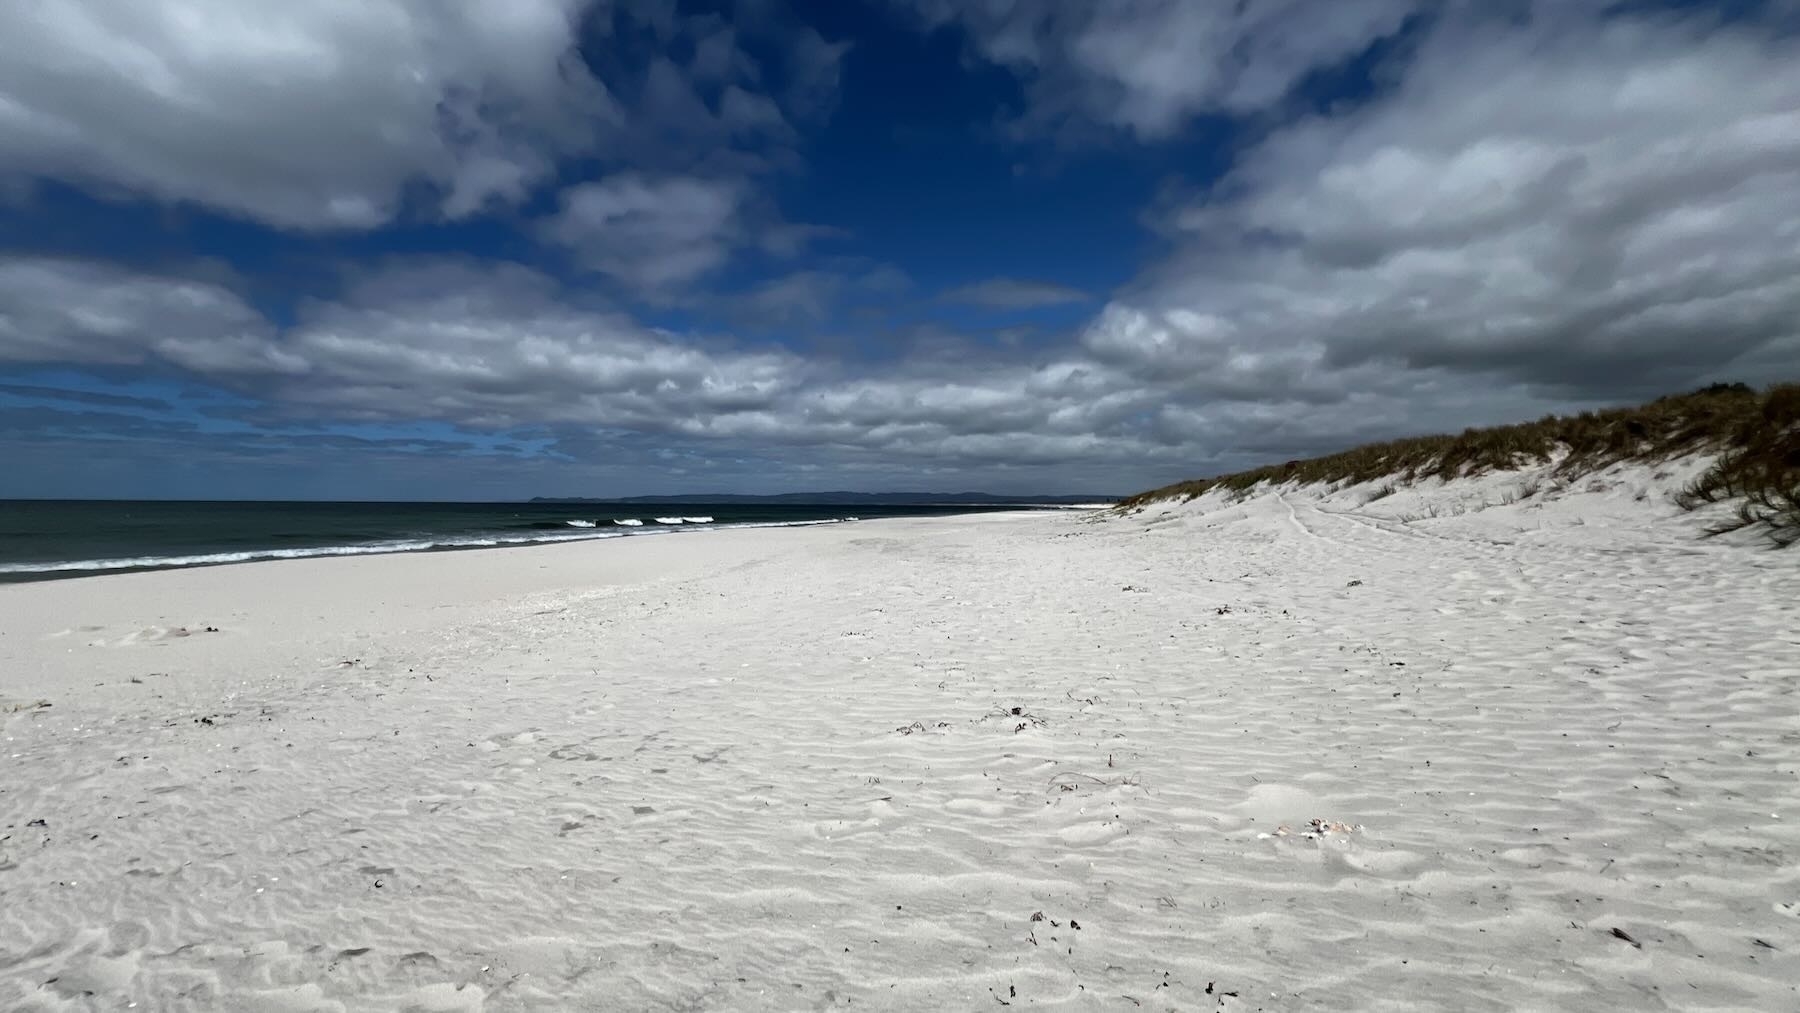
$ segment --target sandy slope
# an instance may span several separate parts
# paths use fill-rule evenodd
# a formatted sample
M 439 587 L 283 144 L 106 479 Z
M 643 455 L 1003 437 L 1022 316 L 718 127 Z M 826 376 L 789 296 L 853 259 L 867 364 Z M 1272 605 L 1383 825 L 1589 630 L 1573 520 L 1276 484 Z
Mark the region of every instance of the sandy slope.
M 1654 492 L 1672 480 L 1620 473 L 1605 490 L 1546 492 L 1507 504 L 1510 477 L 1366 500 L 1371 489 L 1190 504 L 1117 520 L 1063 512 L 702 535 L 548 549 L 294 562 L 0 588 L 0 700 L 54 705 L 0 716 L 0 1009 L 232 1009 L 981 1009 L 1012 1005 L 1107 1009 L 1800 1009 L 1800 633 L 1800 556 L 1693 537 Z M 1313 817 L 1361 826 L 1317 839 L 1302 833 Z

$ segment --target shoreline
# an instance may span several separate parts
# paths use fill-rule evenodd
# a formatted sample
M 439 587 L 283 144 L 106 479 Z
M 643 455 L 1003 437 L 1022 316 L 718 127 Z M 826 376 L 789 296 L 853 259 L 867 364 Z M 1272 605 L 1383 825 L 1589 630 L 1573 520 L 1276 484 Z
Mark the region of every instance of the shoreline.
M 108 648 L 181 643 L 205 648 L 209 666 L 226 657 L 253 670 L 272 645 L 372 641 L 400 615 L 412 631 L 423 616 L 433 626 L 480 621 L 488 608 L 502 614 L 518 600 L 693 579 L 716 567 L 741 565 L 785 550 L 782 536 L 883 529 L 944 521 L 977 523 L 1065 516 L 1039 511 L 991 511 L 982 513 L 774 526 L 742 526 L 450 550 L 312 556 L 85 574 L 75 577 L 0 583 L 0 702 L 24 695 L 39 679 L 53 679 L 79 646 L 85 662 L 101 675 L 133 668 L 141 660 Z M 253 675 L 265 682 L 279 676 Z
M 1041 511 L 1064 508 L 972 504 L 959 512 L 946 505 L 907 506 L 908 513 L 803 517 L 790 519 L 758 518 L 718 521 L 712 516 L 660 516 L 622 519 L 538 518 L 524 525 L 535 533 L 512 530 L 453 530 L 350 542 L 323 541 L 302 547 L 267 544 L 207 550 L 143 550 L 133 554 L 60 559 L 0 562 L 0 585 L 80 578 L 93 575 L 143 572 L 307 558 L 385 555 L 555 545 L 653 535 L 829 525 L 882 519 Z M 293 504 L 251 504 L 280 507 Z
M 30 583 L 119 574 L 156 572 L 320 558 L 351 558 L 559 546 L 647 536 L 689 534 L 761 528 L 799 527 L 861 522 L 862 518 L 849 518 L 796 522 L 723 524 L 715 526 L 667 527 L 641 530 L 636 528 L 592 534 L 572 533 L 558 535 L 520 536 L 510 540 L 497 538 L 400 546 L 380 543 L 238 550 L 181 557 L 136 557 L 9 564 L 17 569 L 0 568 L 0 584 Z

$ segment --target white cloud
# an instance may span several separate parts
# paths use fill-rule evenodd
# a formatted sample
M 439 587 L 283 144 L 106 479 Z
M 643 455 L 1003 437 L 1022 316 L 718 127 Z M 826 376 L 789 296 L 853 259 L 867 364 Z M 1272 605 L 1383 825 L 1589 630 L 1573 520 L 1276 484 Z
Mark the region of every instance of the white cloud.
M 812 29 L 763 18 L 767 60 L 786 67 L 787 92 L 772 96 L 760 90 L 767 70 L 743 48 L 738 32 L 715 16 L 677 16 L 671 4 L 612 5 L 595 0 L 508 0 L 504 3 L 365 0 L 262 4 L 223 0 L 69 0 L 55 4 L 0 4 L 0 198 L 23 199 L 36 179 L 68 181 L 104 196 L 140 196 L 171 204 L 190 203 L 287 230 L 376 228 L 409 211 L 455 219 L 522 202 L 572 157 L 662 175 L 742 176 L 794 161 L 789 113 L 809 119 L 828 107 L 844 47 L 827 43 Z
M 1699 16 L 1581 18 L 1554 6 L 1529 23 L 1503 30 L 1494 23 L 1447 18 L 1427 37 L 1394 94 L 1346 115 L 1310 118 L 1275 131 L 1245 155 L 1227 178 L 1166 218 L 1174 252 L 1092 322 L 1082 340 L 1092 354 L 1146 378 L 1181 378 L 1196 393 L 1248 403 L 1298 397 L 1317 405 L 1383 391 L 1393 397 L 1391 429 L 1416 429 L 1435 416 L 1408 408 L 1405 390 L 1505 392 L 1521 415 L 1543 396 L 1575 401 L 1640 397 L 1718 377 L 1768 380 L 1794 375 L 1800 322 L 1800 39 Z
M 0 318 L 30 321 L 30 329 L 0 329 L 0 359 L 25 362 L 103 362 L 182 372 L 263 402 L 282 417 L 307 421 L 398 422 L 430 420 L 483 430 L 548 425 L 566 434 L 616 430 L 721 443 L 779 446 L 964 461 L 1044 462 L 1072 453 L 1105 459 L 1167 452 L 1143 440 L 1131 418 L 1149 406 L 1143 392 L 1121 388 L 1125 375 L 1084 360 L 1004 365 L 918 359 L 859 369 L 805 360 L 778 347 L 748 348 L 645 328 L 615 310 L 576 303 L 548 277 L 515 265 L 433 261 L 374 272 L 338 299 L 303 304 L 297 322 L 283 330 L 265 321 L 225 286 L 70 261 L 16 258 L 0 260 Z M 96 308 L 108 308 L 103 326 L 94 323 Z
M 545 238 L 570 248 L 586 267 L 650 292 L 685 284 L 720 266 L 741 239 L 740 205 L 745 196 L 742 187 L 733 181 L 683 177 L 652 178 L 636 173 L 624 173 L 564 190 L 561 211 L 544 225 Z
M 52 4 L 5 5 L 0 21 L 0 174 L 74 180 L 103 192 L 126 189 L 169 202 L 191 202 L 283 227 L 311 229 L 376 226 L 396 216 L 408 185 L 423 181 L 440 192 L 442 212 L 455 218 L 496 201 L 515 201 L 549 172 L 557 155 L 586 150 L 601 126 L 622 116 L 603 86 L 586 71 L 574 51 L 584 0 L 518 0 L 502 4 L 431 3 L 408 0 L 332 0 L 295 4 L 249 4 L 228 0 L 73 0 Z
M 1143 139 L 1169 138 L 1199 114 L 1254 112 L 1281 99 L 1309 73 L 1347 60 L 1401 27 L 1407 15 L 1423 6 L 1418 0 L 1362 0 L 1322 4 L 1312 0 L 1265 0 L 1255 3 L 1200 2 L 1196 0 L 1123 0 L 1111 3 L 1057 3 L 1034 0 L 901 0 L 934 26 L 955 25 L 966 31 L 974 49 L 987 60 L 1016 71 L 1028 81 L 1033 107 L 1029 119 L 1045 124 L 1077 120 L 1124 129 Z
M 261 343 L 272 331 L 263 317 L 231 290 L 208 281 L 142 275 L 94 262 L 28 257 L 0 259 L 0 362 L 43 362 L 115 365 L 142 364 L 155 354 L 186 365 L 205 357 L 202 349 L 218 349 L 213 365 L 227 372 L 231 363 L 245 364 L 226 350 Z

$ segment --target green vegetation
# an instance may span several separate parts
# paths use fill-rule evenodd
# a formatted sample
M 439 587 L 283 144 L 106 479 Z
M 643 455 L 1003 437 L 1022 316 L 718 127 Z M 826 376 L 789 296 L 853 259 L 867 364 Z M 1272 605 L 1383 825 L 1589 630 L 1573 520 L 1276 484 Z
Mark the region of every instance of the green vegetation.
M 1533 422 L 1464 431 L 1460 434 L 1413 437 L 1359 447 L 1336 454 L 1186 482 L 1139 494 L 1119 504 L 1126 511 L 1167 499 L 1190 499 L 1217 488 L 1245 494 L 1261 483 L 1354 484 L 1388 478 L 1376 495 L 1390 495 L 1396 485 L 1434 478 L 1445 479 L 1556 461 L 1556 475 L 1569 480 L 1625 461 L 1653 463 L 1697 453 L 1718 454 L 1715 465 L 1675 498 L 1687 510 L 1716 502 L 1737 502 L 1736 515 L 1708 529 L 1713 534 L 1760 526 L 1776 546 L 1800 543 L 1800 384 L 1789 383 L 1759 392 L 1744 384 L 1718 384 L 1686 394 L 1664 397 L 1640 406 L 1544 418 Z

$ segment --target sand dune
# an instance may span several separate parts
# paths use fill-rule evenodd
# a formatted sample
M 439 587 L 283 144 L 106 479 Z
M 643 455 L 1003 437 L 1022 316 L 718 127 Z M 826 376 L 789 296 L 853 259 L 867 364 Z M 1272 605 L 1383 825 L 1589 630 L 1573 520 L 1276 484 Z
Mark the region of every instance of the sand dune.
M 1661 495 L 1679 476 L 1620 471 L 1595 486 L 1519 495 L 1525 474 L 1393 493 L 1273 491 L 1236 504 L 1210 498 L 1121 518 L 1068 512 L 899 521 L 445 555 L 302 561 L 0 587 L 0 1009 L 834 1009 L 1779 1009 L 1800 1008 L 1800 639 L 1800 556 L 1695 535 Z

